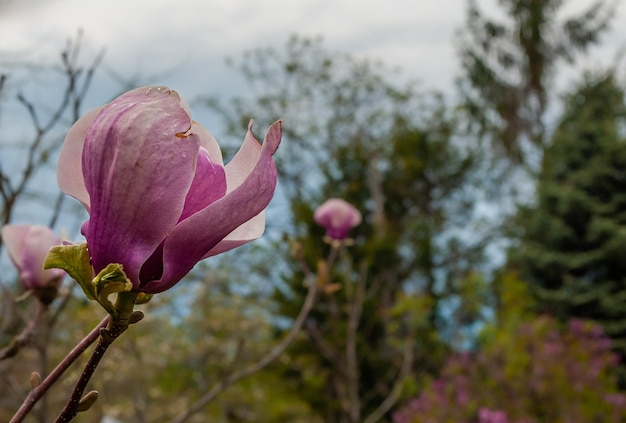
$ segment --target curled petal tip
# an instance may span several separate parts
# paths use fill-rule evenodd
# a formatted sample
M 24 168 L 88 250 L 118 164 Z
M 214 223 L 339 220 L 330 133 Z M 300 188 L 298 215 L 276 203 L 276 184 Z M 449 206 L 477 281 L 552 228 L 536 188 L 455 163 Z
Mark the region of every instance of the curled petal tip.
M 273 124 L 269 128 L 265 138 L 264 144 L 268 143 L 271 150 L 272 156 L 276 151 L 281 142 L 282 134 L 282 120 L 278 120 Z

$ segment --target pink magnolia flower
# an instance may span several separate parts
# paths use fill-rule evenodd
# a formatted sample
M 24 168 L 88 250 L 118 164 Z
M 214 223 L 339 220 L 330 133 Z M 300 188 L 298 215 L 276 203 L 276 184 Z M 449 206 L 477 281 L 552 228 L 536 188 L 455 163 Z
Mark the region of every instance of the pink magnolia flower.
M 165 87 L 142 87 L 124 94 L 108 104 L 88 113 L 76 122 L 67 135 L 59 158 L 58 183 L 63 191 L 79 200 L 89 212 L 89 219 L 82 226 L 95 274 L 111 263 L 121 264 L 134 289 L 151 294 L 167 290 L 183 278 L 198 261 L 234 248 L 259 237 L 264 231 L 264 210 L 273 196 L 277 177 L 273 156 L 281 140 L 281 122 L 277 122 L 270 127 L 262 145 L 253 135 L 251 122 L 241 148 L 228 165 L 224 166 L 219 145 L 210 133 L 191 118 L 188 106 L 178 93 Z
M 314 214 L 314 220 L 320 225 L 326 228 L 326 235 L 332 239 L 337 240 L 343 240 L 347 238 L 350 230 L 360 224 L 362 219 L 361 214 L 356 208 L 343 199 L 331 198 L 318 207 Z
M 62 269 L 43 269 L 43 264 L 50 248 L 55 245 L 60 245 L 61 241 L 49 227 L 34 225 L 9 225 L 2 226 L 2 238 L 7 249 L 8 255 L 18 270 L 20 281 L 25 290 L 36 291 L 47 287 L 58 288 L 65 273 Z

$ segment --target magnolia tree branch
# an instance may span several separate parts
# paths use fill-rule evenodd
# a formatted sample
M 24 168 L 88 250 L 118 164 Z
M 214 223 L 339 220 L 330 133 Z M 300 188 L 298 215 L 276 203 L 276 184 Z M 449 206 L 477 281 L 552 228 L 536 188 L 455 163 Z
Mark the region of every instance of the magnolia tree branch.
M 93 394 L 88 401 L 83 401 L 83 394 L 87 385 L 104 355 L 111 344 L 124 332 L 128 329 L 129 323 L 119 324 L 115 319 L 111 319 L 108 323 L 106 327 L 99 330 L 98 342 L 83 371 L 68 401 L 55 422 L 56 423 L 66 423 L 71 421 L 80 411 L 84 411 L 90 408 L 97 398 L 97 392 L 93 391 L 87 395 Z
M 60 100 L 46 119 L 42 119 L 37 107 L 21 93 L 17 95 L 17 101 L 26 109 L 35 133 L 28 146 L 26 157 L 26 162 L 22 170 L 13 178 L 0 167 L 0 197 L 2 201 L 2 214 L 0 218 L 0 225 L 10 223 L 15 206 L 26 190 L 36 170 L 48 161 L 52 153 L 58 149 L 61 144 L 61 141 L 45 142 L 52 134 L 53 130 L 68 120 L 73 124 L 80 116 L 83 102 L 96 70 L 104 57 L 101 51 L 85 72 L 78 63 L 82 35 L 80 32 L 75 40 L 70 42 L 61 55 L 62 63 L 62 71 L 65 77 L 66 85 Z M 62 200 L 57 198 L 57 204 L 53 209 L 52 222 L 56 222 L 59 213 Z M 0 87 L 5 81 L 4 75 L 0 80 Z M 3 242 L 0 238 L 0 247 Z
M 198 412 L 209 403 L 230 386 L 235 383 L 258 372 L 274 361 L 294 342 L 304 323 L 314 305 L 317 292 L 317 284 L 313 282 L 309 284 L 308 292 L 302 307 L 293 325 L 288 333 L 279 344 L 274 347 L 268 354 L 257 362 L 240 371 L 232 373 L 222 379 L 186 410 L 173 420 L 170 423 L 184 423 L 194 414 Z
M 349 300 L 351 300 L 348 305 L 348 324 L 346 336 L 346 350 L 345 354 L 348 404 L 348 412 L 352 422 L 357 423 L 361 421 L 361 402 L 359 393 L 360 379 L 359 364 L 357 354 L 357 341 L 359 325 L 365 297 L 366 285 L 366 277 L 364 265 L 355 290 L 355 291 Z
M 61 376 L 74 361 L 100 336 L 100 332 L 109 322 L 111 316 L 107 316 L 84 338 L 79 342 L 43 381 L 32 389 L 18 410 L 9 423 L 18 423 L 23 421 L 26 416 L 32 409 L 37 402 L 45 393 Z
M 360 386 L 360 378 L 358 354 L 358 333 L 365 299 L 375 295 L 382 285 L 382 278 L 375 278 L 368 283 L 366 263 L 361 263 L 358 279 L 355 284 L 346 283 L 344 287 L 346 299 L 346 313 L 347 325 L 345 335 L 345 344 L 343 352 L 326 340 L 317 328 L 312 325 L 307 325 L 307 332 L 322 355 L 333 363 L 334 369 L 340 377 L 335 379 L 334 383 L 340 405 L 347 415 L 348 422 L 355 423 L 374 423 L 380 421 L 384 416 L 398 401 L 405 383 L 411 372 L 414 356 L 414 334 L 412 330 L 404 339 L 400 368 L 388 394 L 370 415 L 362 420 L 362 403 L 367 401 L 361 397 L 359 390 Z M 343 258 L 345 270 L 353 267 Z M 346 281 L 350 280 L 350 276 L 346 274 Z
M 2 315 L 2 319 L 0 319 L 0 338 L 5 339 L 10 338 L 11 329 L 16 321 L 19 319 L 19 316 L 13 294 L 6 285 L 6 284 L 0 281 L 0 314 Z
M 47 311 L 48 307 L 40 302 L 38 302 L 37 311 L 27 326 L 23 329 L 21 333 L 12 339 L 8 345 L 0 350 L 0 361 L 13 357 L 19 352 L 21 348 L 28 344 L 31 340 L 34 332 L 42 317 Z
M 334 363 L 340 363 L 342 359 L 341 353 L 335 346 L 325 339 L 323 335 L 317 327 L 312 324 L 307 324 L 306 329 L 307 333 L 315 344 L 322 356 L 326 358 L 329 362 Z M 345 370 L 340 366 L 335 366 L 336 370 L 342 374 L 345 378 Z
M 414 338 L 413 334 L 409 334 L 405 340 L 404 344 L 403 359 L 401 367 L 392 389 L 387 397 L 383 401 L 362 423 L 374 423 L 379 422 L 388 411 L 393 407 L 400 397 L 405 383 L 411 372 L 412 364 L 414 356 L 414 347 L 413 349 Z
M 58 322 L 60 315 L 62 314 L 73 297 L 72 292 L 76 284 L 70 284 L 70 287 L 63 296 L 55 301 L 54 308 L 50 308 L 47 321 L 47 327 L 44 333 L 39 333 L 35 343 L 40 357 L 40 374 L 48 374 L 48 352 L 55 326 Z M 48 399 L 45 395 L 41 399 L 36 413 L 40 423 L 48 423 Z

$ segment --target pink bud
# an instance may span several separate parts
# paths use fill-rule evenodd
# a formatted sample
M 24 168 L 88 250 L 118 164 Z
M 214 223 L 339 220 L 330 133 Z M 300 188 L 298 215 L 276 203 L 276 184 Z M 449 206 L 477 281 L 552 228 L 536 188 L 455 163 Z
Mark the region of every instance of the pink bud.
M 61 240 L 57 238 L 50 228 L 37 225 L 5 225 L 2 229 L 2 237 L 12 261 L 18 270 L 20 281 L 26 290 L 36 290 L 49 287 L 58 287 L 65 272 L 59 269 L 52 269 L 44 270 L 43 265 L 49 250 L 52 246 L 61 244 Z
M 356 208 L 343 199 L 331 198 L 318 207 L 314 214 L 315 222 L 326 228 L 326 235 L 331 238 L 337 240 L 342 240 L 346 239 L 350 230 L 360 224 L 362 219 L 361 214 Z

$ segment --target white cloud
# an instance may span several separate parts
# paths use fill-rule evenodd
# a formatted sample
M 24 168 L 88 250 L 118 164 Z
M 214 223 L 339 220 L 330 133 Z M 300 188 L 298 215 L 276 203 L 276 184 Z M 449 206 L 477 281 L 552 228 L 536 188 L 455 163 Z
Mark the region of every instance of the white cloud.
M 94 51 L 103 46 L 107 48 L 106 63 L 118 72 L 152 75 L 165 70 L 177 70 L 160 81 L 178 88 L 188 97 L 194 92 L 224 91 L 233 79 L 223 64 L 225 55 L 237 57 L 246 49 L 271 45 L 282 46 L 290 34 L 313 36 L 322 35 L 328 49 L 381 59 L 390 66 L 402 68 L 407 77 L 419 79 L 425 87 L 449 91 L 458 70 L 453 43 L 454 31 L 463 24 L 466 0 L 451 0 L 432 2 L 413 0 L 262 0 L 177 0 L 119 0 L 97 1 L 73 0 L 14 0 L 0 6 L 0 59 L 25 50 L 37 57 L 56 57 L 64 42 L 81 28 L 85 31 L 86 47 Z M 606 41 L 613 45 L 626 43 L 626 28 L 614 24 L 614 33 Z M 576 5 L 583 0 L 573 0 Z
M 42 54 L 57 54 L 60 44 L 80 28 L 84 29 L 89 47 L 107 46 L 107 60 L 114 68 L 127 67 L 131 71 L 174 67 L 189 60 L 193 66 L 185 72 L 204 72 L 227 54 L 237 56 L 246 49 L 275 44 L 281 46 L 290 34 L 323 35 L 328 47 L 336 50 L 378 57 L 393 66 L 401 66 L 417 77 L 430 65 L 440 63 L 443 51 L 447 63 L 439 72 L 429 71 L 431 75 L 446 76 L 454 65 L 451 51 L 451 36 L 453 28 L 461 24 L 464 7 L 452 8 L 442 2 L 435 3 L 410 0 L 363 1 L 353 0 L 298 0 L 286 2 L 282 0 L 242 1 L 223 0 L 205 1 L 183 0 L 111 0 L 104 2 L 77 0 L 64 0 L 37 2 L 31 1 L 29 7 L 16 8 L 10 13 L 0 16 L 0 52 L 36 49 Z

